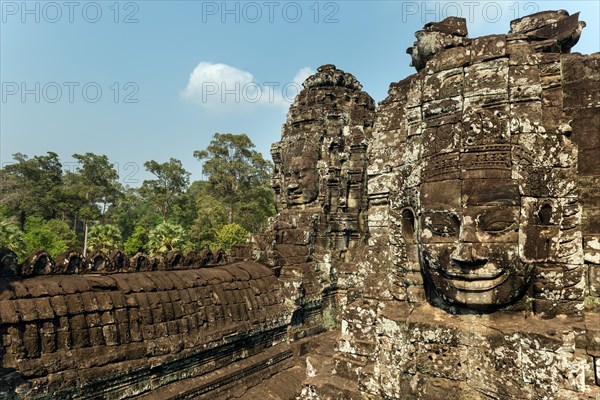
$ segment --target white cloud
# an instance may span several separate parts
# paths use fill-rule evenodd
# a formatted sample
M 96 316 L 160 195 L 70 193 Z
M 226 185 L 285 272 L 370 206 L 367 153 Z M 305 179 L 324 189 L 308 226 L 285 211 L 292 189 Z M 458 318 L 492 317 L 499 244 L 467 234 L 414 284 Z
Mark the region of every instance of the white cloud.
M 308 67 L 302 67 L 294 77 L 292 81 L 298 83 L 300 86 L 311 74 L 312 76 L 315 72 L 312 68 Z
M 194 69 L 190 75 L 187 86 L 181 92 L 182 97 L 197 104 L 201 107 L 211 111 L 226 113 L 246 113 L 259 106 L 273 106 L 286 110 L 302 88 L 302 82 L 314 72 L 310 67 L 304 67 L 299 70 L 292 80 L 284 82 L 271 81 L 267 80 L 263 82 L 257 81 L 252 73 L 221 63 L 200 62 Z

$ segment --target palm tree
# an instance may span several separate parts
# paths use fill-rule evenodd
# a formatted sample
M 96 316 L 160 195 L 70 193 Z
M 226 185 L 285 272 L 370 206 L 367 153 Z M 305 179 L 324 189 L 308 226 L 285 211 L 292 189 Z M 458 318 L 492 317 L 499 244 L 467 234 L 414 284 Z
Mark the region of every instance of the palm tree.
M 149 242 L 147 247 L 151 255 L 160 252 L 164 253 L 175 250 L 182 251 L 187 242 L 187 240 L 184 229 L 179 225 L 168 223 L 163 223 L 152 229 L 149 233 Z
M 10 250 L 16 254 L 20 260 L 24 260 L 26 255 L 25 247 L 24 234 L 16 225 L 12 224 L 7 221 L 2 220 L 0 223 L 0 248 L 4 247 Z
M 120 230 L 117 226 L 109 224 L 101 224 L 93 227 L 89 230 L 87 247 L 91 251 L 101 251 L 106 254 L 108 254 L 112 251 L 119 249 L 121 245 L 121 234 Z

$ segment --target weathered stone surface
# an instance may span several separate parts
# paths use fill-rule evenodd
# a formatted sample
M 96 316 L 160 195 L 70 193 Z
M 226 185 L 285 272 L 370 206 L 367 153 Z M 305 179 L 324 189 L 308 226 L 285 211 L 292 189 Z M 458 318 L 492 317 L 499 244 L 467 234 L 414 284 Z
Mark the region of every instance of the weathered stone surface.
M 210 350 L 224 356 L 246 351 L 256 352 L 277 341 L 288 318 L 281 304 L 281 288 L 271 271 L 257 264 L 239 263 L 220 268 L 114 274 L 109 276 L 71 275 L 45 276 L 23 280 L 29 290 L 20 294 L 10 282 L 3 292 L 14 300 L 1 301 L 0 323 L 2 336 L 2 368 L 16 372 L 29 383 L 19 389 L 25 397 L 51 393 L 65 395 L 78 392 L 98 395 L 102 393 L 119 393 L 130 396 L 157 386 L 148 377 L 151 366 L 167 362 L 178 377 L 190 377 L 198 373 L 192 365 L 211 361 L 198 355 Z M 126 391 L 109 387 L 126 378 L 131 380 Z M 68 293 L 48 297 L 56 284 L 66 289 Z M 218 294 L 218 306 L 204 304 L 202 300 Z M 246 347 L 257 334 L 264 342 L 251 348 Z M 106 387 L 89 385 L 92 374 L 95 381 L 107 383 Z M 195 290 L 201 296 L 192 301 L 189 290 Z M 77 368 L 81 371 L 77 377 L 70 376 L 68 372 Z M 239 287 L 258 288 L 241 292 Z M 210 325 L 206 319 L 207 313 L 212 316 Z
M 598 274 L 595 267 L 598 214 L 596 157 L 582 156 L 581 150 L 593 152 L 600 137 L 595 83 L 600 75 L 595 55 L 551 54 L 546 52 L 567 53 L 578 39 L 584 24 L 574 15 L 562 11 L 535 14 L 512 22 L 510 34 L 469 39 L 434 23 L 419 33 L 411 55 L 418 73 L 390 87 L 389 97 L 376 109 L 373 139 L 369 144 L 368 207 L 369 250 L 356 253 L 356 271 L 367 271 L 358 298 L 342 308 L 342 328 L 339 351 L 343 356 L 356 356 L 358 342 L 376 344 L 361 362 L 372 367 L 374 373 L 361 375 L 355 394 L 375 398 L 461 399 L 466 398 L 592 398 L 600 392 L 594 366 L 598 304 Z M 332 389 L 309 386 L 312 398 L 326 398 L 336 392 Z M 356 364 L 355 371 L 365 368 Z
M 91 255 L 87 260 L 72 252 L 53 260 L 42 250 L 21 266 L 10 251 L 0 250 L 0 395 L 123 398 L 127 397 L 245 399 L 268 396 L 283 399 L 592 399 L 600 396 L 600 125 L 599 55 L 568 54 L 586 25 L 564 11 L 546 11 L 512 21 L 510 33 L 468 39 L 465 19 L 453 17 L 424 26 L 410 52 L 417 73 L 390 85 L 388 97 L 377 106 L 355 77 L 327 63 L 308 79 L 289 111 L 280 142 L 272 146 L 277 213 L 266 230 L 228 256 L 221 251 L 147 256 L 139 253 L 127 261 L 121 253 Z
M 418 70 L 423 69 L 431 58 L 444 49 L 463 46 L 468 43 L 469 39 L 466 39 L 467 33 L 466 20 L 463 18 L 449 17 L 438 23 L 429 23 L 421 30 L 415 33 L 417 40 L 412 47 L 407 49 L 407 53 L 412 56 L 411 66 L 413 66 Z
M 516 34 L 523 34 L 533 43 L 537 50 L 567 53 L 578 41 L 585 25 L 584 21 L 578 21 L 579 13 L 571 15 L 563 9 L 558 11 L 545 11 L 530 15 L 524 17 L 511 22 L 511 33 Z

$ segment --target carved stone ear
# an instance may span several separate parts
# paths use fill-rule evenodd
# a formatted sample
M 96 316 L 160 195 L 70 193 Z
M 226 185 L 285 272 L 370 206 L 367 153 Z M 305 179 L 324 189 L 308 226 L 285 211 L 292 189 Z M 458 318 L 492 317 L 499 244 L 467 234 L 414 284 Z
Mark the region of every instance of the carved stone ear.
M 402 229 L 402 234 L 404 239 L 407 244 L 415 244 L 415 218 L 414 213 L 410 208 L 406 208 L 401 211 L 402 223 L 401 221 Z

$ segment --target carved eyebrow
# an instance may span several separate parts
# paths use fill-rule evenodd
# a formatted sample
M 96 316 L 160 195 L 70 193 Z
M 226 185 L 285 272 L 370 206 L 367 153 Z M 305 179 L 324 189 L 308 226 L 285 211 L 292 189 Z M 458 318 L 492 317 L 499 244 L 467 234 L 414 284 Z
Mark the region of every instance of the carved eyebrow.
M 461 208 L 460 205 L 454 204 L 445 203 L 438 201 L 428 204 L 422 204 L 421 207 L 424 213 L 454 213 Z
M 504 198 L 502 199 L 496 199 L 492 201 L 483 204 L 484 206 L 487 205 L 509 205 L 518 206 L 520 205 L 518 199 Z
M 437 210 L 428 210 L 421 213 L 422 216 L 426 218 L 429 217 L 435 216 L 436 217 L 440 216 L 442 217 L 453 218 L 458 217 L 457 213 L 452 209 L 447 209 L 441 210 L 435 209 Z

